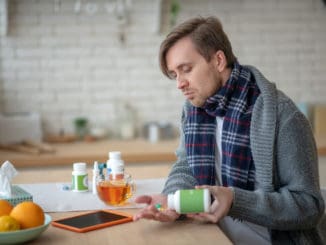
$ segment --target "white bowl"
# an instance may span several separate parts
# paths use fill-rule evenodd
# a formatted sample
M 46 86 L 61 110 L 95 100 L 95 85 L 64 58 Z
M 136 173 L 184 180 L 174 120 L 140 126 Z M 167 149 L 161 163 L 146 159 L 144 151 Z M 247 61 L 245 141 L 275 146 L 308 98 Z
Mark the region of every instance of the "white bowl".
M 13 244 L 26 242 L 34 239 L 41 235 L 48 227 L 52 220 L 50 215 L 46 214 L 45 215 L 45 221 L 43 225 L 34 228 L 24 229 L 16 231 L 6 232 L 0 232 L 0 244 Z

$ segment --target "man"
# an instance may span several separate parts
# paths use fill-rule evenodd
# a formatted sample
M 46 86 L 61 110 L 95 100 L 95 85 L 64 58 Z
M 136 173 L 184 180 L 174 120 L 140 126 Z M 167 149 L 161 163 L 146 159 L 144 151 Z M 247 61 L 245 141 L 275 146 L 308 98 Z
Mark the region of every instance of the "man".
M 214 198 L 209 213 L 191 214 L 186 216 L 205 222 L 218 223 L 222 229 L 235 244 L 323 244 L 319 224 L 324 212 L 324 202 L 320 192 L 318 172 L 318 161 L 314 139 L 309 123 L 292 101 L 272 84 L 254 67 L 240 65 L 234 55 L 229 41 L 218 19 L 211 17 L 191 19 L 176 27 L 161 44 L 160 53 L 160 64 L 162 72 L 168 77 L 176 80 L 177 86 L 187 99 L 183 109 L 180 145 L 177 151 L 178 161 L 174 164 L 161 195 L 137 197 L 136 202 L 149 204 L 144 209 L 134 216 L 135 220 L 143 218 L 161 221 L 174 221 L 181 216 L 173 210 L 157 210 L 154 204 L 167 204 L 167 195 L 179 189 L 208 188 Z

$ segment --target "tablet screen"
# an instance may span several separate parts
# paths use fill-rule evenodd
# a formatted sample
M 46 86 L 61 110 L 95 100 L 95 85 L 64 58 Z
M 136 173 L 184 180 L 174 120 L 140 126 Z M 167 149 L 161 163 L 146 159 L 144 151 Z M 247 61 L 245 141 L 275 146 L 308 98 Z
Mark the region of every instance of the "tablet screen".
M 52 224 L 59 227 L 79 232 L 83 232 L 101 228 L 108 226 L 127 222 L 132 221 L 132 217 L 113 211 L 106 211 L 100 210 L 102 211 L 98 211 L 75 216 L 54 221 Z

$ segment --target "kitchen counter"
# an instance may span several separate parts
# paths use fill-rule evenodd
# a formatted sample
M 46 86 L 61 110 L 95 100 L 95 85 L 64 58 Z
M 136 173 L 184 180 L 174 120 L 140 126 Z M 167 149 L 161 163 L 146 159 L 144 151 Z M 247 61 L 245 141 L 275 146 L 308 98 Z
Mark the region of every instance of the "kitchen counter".
M 95 161 L 104 162 L 108 159 L 108 151 L 121 151 L 123 160 L 127 163 L 144 163 L 167 162 L 174 161 L 176 160 L 175 151 L 178 145 L 178 140 L 166 140 L 155 143 L 151 143 L 144 139 L 136 139 L 131 141 L 117 140 L 105 140 L 90 142 L 82 142 L 64 143 L 50 144 L 56 151 L 53 153 L 31 154 L 1 150 L 0 153 L 0 166 L 4 161 L 8 160 L 17 167 L 26 167 L 49 166 L 70 165 L 75 162 L 85 162 L 89 164 Z
M 82 142 L 64 143 L 50 144 L 55 148 L 55 153 L 29 154 L 4 150 L 0 150 L 0 165 L 7 160 L 11 161 L 16 167 L 24 167 L 51 166 L 70 165 L 75 162 L 85 162 L 91 165 L 94 161 L 105 162 L 107 161 L 109 151 L 121 151 L 123 159 L 127 163 L 147 163 L 172 162 L 176 160 L 175 152 L 178 145 L 178 139 L 161 141 L 156 143 L 151 143 L 144 139 L 136 139 L 131 141 L 117 140 L 106 140 L 91 142 Z M 319 156 L 326 156 L 326 137 L 316 137 Z
M 316 138 L 316 140 L 318 151 L 318 155 L 321 156 L 326 156 L 326 135 L 322 135 L 324 136 L 320 136 L 316 137 L 318 136 L 314 137 Z

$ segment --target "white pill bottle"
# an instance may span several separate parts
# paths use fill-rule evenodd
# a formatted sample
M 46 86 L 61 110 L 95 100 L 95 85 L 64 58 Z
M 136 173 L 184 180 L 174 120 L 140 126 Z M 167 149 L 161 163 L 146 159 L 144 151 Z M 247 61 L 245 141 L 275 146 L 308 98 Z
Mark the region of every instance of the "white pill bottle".
M 183 214 L 192 213 L 196 213 L 209 212 L 209 210 L 211 203 L 211 197 L 210 193 L 208 189 L 191 189 L 187 190 L 178 190 L 173 194 L 169 194 L 168 197 L 168 207 L 169 209 L 173 209 L 178 213 Z
M 107 164 L 109 179 L 112 180 L 123 179 L 124 177 L 124 162 L 121 157 L 121 152 L 117 151 L 112 151 L 107 155 L 109 155 L 109 159 L 107 160 Z
M 77 192 L 84 192 L 88 191 L 88 175 L 86 167 L 86 163 L 75 163 L 73 164 L 72 179 L 72 191 Z

